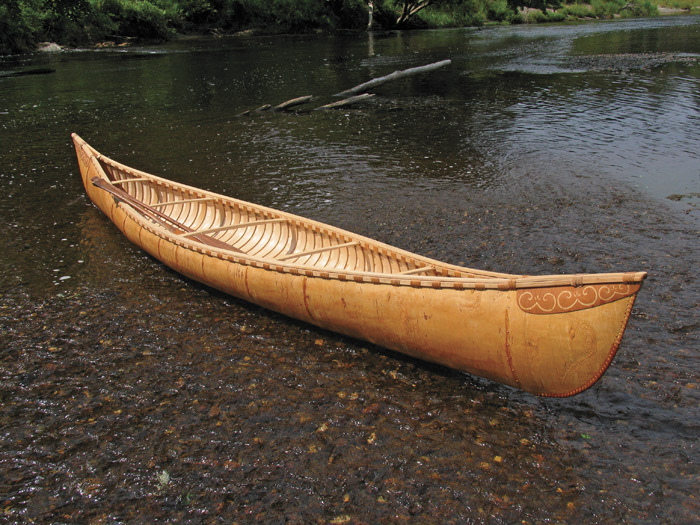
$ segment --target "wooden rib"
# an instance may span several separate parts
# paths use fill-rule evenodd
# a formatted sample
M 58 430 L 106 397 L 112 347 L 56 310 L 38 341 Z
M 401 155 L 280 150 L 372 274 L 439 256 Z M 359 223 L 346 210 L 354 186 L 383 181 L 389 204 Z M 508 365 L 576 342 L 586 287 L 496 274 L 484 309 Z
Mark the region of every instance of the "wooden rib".
M 408 270 L 401 272 L 397 272 L 397 275 L 408 275 L 422 273 L 428 271 L 434 270 L 436 269 L 432 266 L 426 266 L 424 267 L 416 268 L 409 270 Z
M 315 249 L 302 252 L 285 255 L 281 257 L 278 257 L 278 260 L 284 260 L 301 257 L 314 254 L 319 253 L 330 250 L 338 249 L 351 246 L 357 245 L 360 243 L 357 241 L 353 241 L 347 243 L 339 244 Z
M 178 229 L 187 232 L 190 230 L 187 226 L 178 222 L 159 211 L 154 209 L 130 195 L 122 189 L 110 184 L 106 179 L 99 176 L 92 177 L 92 184 L 99 188 L 103 189 L 131 207 L 134 211 L 162 226 L 168 231 L 177 236 L 174 232 Z M 196 235 L 192 238 L 200 243 L 233 252 L 241 253 L 235 247 L 216 239 L 207 237 L 203 235 Z M 102 171 L 97 159 L 93 156 L 93 161 L 96 165 L 98 169 L 98 173 Z
M 282 222 L 286 222 L 287 219 L 282 218 L 280 219 L 271 219 L 228 225 L 217 227 L 198 230 L 181 235 L 185 237 L 200 234 L 207 234 L 222 231 L 234 229 L 243 228 L 265 224 Z
M 192 217 L 188 222 L 192 230 L 202 230 L 210 226 L 215 223 L 210 219 L 210 206 L 203 206 L 195 204 L 194 205 L 187 206 L 192 209 L 193 214 L 191 215 Z
M 151 181 L 151 179 L 144 177 L 140 177 L 138 178 L 132 178 L 120 179 L 111 181 L 111 183 L 115 185 L 118 184 L 123 184 L 131 182 L 136 182 Z
M 211 197 L 204 197 L 200 198 L 196 198 L 176 200 L 156 203 L 151 205 L 153 208 L 166 206 L 171 205 L 183 204 L 188 203 L 197 202 L 212 201 L 217 199 Z
M 255 244 L 249 249 L 248 253 L 257 257 L 260 257 L 262 253 L 270 250 L 270 246 L 276 246 L 279 241 L 279 228 L 275 225 L 280 224 L 279 220 L 275 221 L 274 219 L 265 219 L 266 223 L 269 221 L 274 221 L 270 227 L 254 228 L 254 235 L 256 239 Z
M 286 245 L 289 238 L 289 228 L 281 227 L 273 228 L 268 243 L 257 252 L 254 256 L 266 259 L 275 258 L 273 254 L 280 252 L 280 246 L 284 247 Z

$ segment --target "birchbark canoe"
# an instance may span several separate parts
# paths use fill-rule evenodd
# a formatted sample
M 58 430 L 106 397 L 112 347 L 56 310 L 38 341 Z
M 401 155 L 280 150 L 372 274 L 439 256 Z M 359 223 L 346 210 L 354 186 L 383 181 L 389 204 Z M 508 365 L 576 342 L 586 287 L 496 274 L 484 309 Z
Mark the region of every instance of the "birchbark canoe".
M 132 242 L 168 266 L 187 277 L 247 301 L 306 322 L 418 358 L 473 374 L 539 395 L 563 397 L 580 393 L 594 384 L 606 371 L 617 351 L 646 272 L 530 276 L 506 274 L 461 267 L 420 256 L 332 226 L 280 211 L 188 186 L 127 167 L 101 154 L 75 134 L 72 135 L 87 196 Z

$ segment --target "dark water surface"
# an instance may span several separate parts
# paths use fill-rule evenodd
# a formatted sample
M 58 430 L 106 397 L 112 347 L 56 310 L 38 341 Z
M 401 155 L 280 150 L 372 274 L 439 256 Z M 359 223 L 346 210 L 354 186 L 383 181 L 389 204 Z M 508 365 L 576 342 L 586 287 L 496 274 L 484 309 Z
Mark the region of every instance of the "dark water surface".
M 46 75 L 0 77 L 0 217 L 5 234 L 0 263 L 0 513 L 7 522 L 109 522 L 132 521 L 346 523 L 405 522 L 692 522 L 700 520 L 700 289 L 696 270 L 700 267 L 700 18 L 683 17 L 576 25 L 327 36 L 233 38 L 184 41 L 156 47 L 80 51 L 0 59 L 2 70 L 54 69 Z M 72 130 L 117 160 L 167 177 L 328 222 L 436 258 L 486 269 L 530 274 L 645 270 L 649 272 L 618 355 L 601 382 L 577 397 L 561 400 L 541 399 L 310 327 L 220 294 L 178 276 L 132 246 L 85 198 L 68 135 Z M 374 100 L 340 111 L 236 115 L 246 110 L 312 93 L 323 104 L 335 93 L 378 75 L 447 58 L 454 60 L 447 69 L 376 88 Z

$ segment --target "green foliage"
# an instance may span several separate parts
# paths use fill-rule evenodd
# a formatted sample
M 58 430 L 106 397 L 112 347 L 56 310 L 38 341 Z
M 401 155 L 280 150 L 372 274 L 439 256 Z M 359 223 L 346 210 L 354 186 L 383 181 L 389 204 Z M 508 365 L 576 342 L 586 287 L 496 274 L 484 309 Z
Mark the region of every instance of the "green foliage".
M 561 12 L 569 18 L 573 18 L 577 19 L 582 18 L 592 18 L 595 16 L 590 7 L 586 5 L 580 4 L 569 4 L 562 8 Z
M 504 22 L 513 24 L 522 23 L 524 20 L 520 12 L 510 6 L 508 0 L 486 0 L 486 16 L 488 20 L 495 22 Z
M 96 3 L 96 8 L 107 15 L 120 35 L 125 36 L 152 39 L 165 39 L 172 35 L 174 31 L 171 27 L 172 17 L 168 17 L 166 10 L 147 0 L 101 0 Z
M 66 44 L 78 44 L 89 40 L 88 30 L 92 23 L 93 9 L 87 0 L 4 0 L 0 6 L 0 53 L 11 53 L 29 51 L 40 41 L 59 41 Z
M 13 53 L 26 51 L 30 49 L 36 40 L 36 35 L 41 25 L 41 18 L 37 9 L 25 9 L 18 0 L 7 0 L 2 4 L 0 4 L 0 51 Z
M 359 0 L 188 0 L 177 0 L 179 21 L 185 30 L 209 29 L 216 28 L 226 31 L 237 31 L 245 29 L 261 29 L 271 32 L 300 32 L 318 29 L 330 29 L 336 27 L 339 17 L 347 17 L 352 12 L 361 19 L 366 16 L 365 11 L 360 8 Z
M 330 26 L 327 11 L 324 4 L 315 0 L 269 0 L 270 11 L 267 13 L 267 17 L 270 22 L 280 30 L 294 32 Z
M 515 10 L 519 8 L 532 8 L 540 10 L 546 17 L 548 8 L 555 9 L 559 9 L 562 4 L 562 0 L 507 0 L 510 7 Z
M 556 23 L 557 22 L 561 22 L 566 20 L 566 16 L 563 12 L 559 11 L 550 11 L 552 12 L 548 12 L 548 22 Z
M 490 0 L 486 2 L 487 12 L 488 19 L 497 22 L 504 22 L 508 20 L 508 15 L 514 12 L 509 6 L 507 0 Z
M 623 16 L 639 17 L 648 16 L 654 16 L 658 15 L 658 6 L 649 0 L 639 0 L 628 3 L 622 11 Z
M 528 23 L 540 23 L 549 22 L 548 18 L 547 14 L 546 14 L 541 11 L 537 10 L 538 11 L 532 11 L 527 14 L 526 19 Z
M 216 5 L 208 0 L 182 0 L 179 7 L 180 15 L 183 21 L 189 24 L 197 26 L 207 26 L 216 22 L 219 12 Z
M 561 11 L 547 11 L 545 14 L 541 11 L 532 11 L 527 14 L 527 23 L 544 23 L 561 22 L 566 20 L 566 14 Z
M 665 7 L 678 9 L 691 10 L 695 9 L 696 10 L 700 9 L 700 0 L 663 0 L 658 3 L 658 7 Z
M 81 21 L 91 10 L 91 6 L 88 0 L 46 0 L 44 3 L 44 7 L 49 11 L 61 18 L 67 18 L 74 21 Z
M 30 51 L 40 41 L 53 41 L 66 45 L 81 45 L 116 36 L 166 40 L 176 32 L 192 32 L 258 30 L 265 32 L 301 32 L 344 28 L 361 29 L 367 25 L 367 0 L 0 0 L 0 53 Z M 502 23 L 520 23 L 524 21 L 520 8 L 528 7 L 540 10 L 527 14 L 527 21 L 536 23 L 557 21 L 569 18 L 628 16 L 652 16 L 658 13 L 656 5 L 650 0 L 592 0 L 590 8 L 575 2 L 560 9 L 562 0 L 432 0 L 428 6 L 413 14 L 408 23 L 412 27 L 449 27 L 482 25 L 488 21 Z M 394 28 L 407 0 L 374 0 L 374 17 L 378 27 Z M 668 6 L 687 8 L 700 6 L 700 0 L 664 0 Z M 410 0 L 410 5 L 419 6 L 420 1 Z
M 598 18 L 611 18 L 622 10 L 626 4 L 626 0 L 592 0 L 591 3 L 593 13 Z
M 464 0 L 460 1 L 445 2 L 436 5 L 428 9 L 424 9 L 417 14 L 417 23 L 431 28 L 446 27 L 483 26 L 487 19 L 487 15 L 483 0 Z

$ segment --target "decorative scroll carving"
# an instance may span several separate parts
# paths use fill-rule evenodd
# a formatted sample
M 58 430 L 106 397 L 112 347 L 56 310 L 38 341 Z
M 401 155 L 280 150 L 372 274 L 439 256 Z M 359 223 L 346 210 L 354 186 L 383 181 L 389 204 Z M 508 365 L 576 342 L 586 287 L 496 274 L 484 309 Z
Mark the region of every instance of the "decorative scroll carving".
M 535 314 L 551 314 L 574 311 L 591 308 L 622 299 L 636 293 L 639 288 L 639 284 L 603 284 L 599 285 L 587 285 L 579 287 L 562 287 L 539 289 L 522 289 L 517 291 L 517 304 L 525 312 Z

